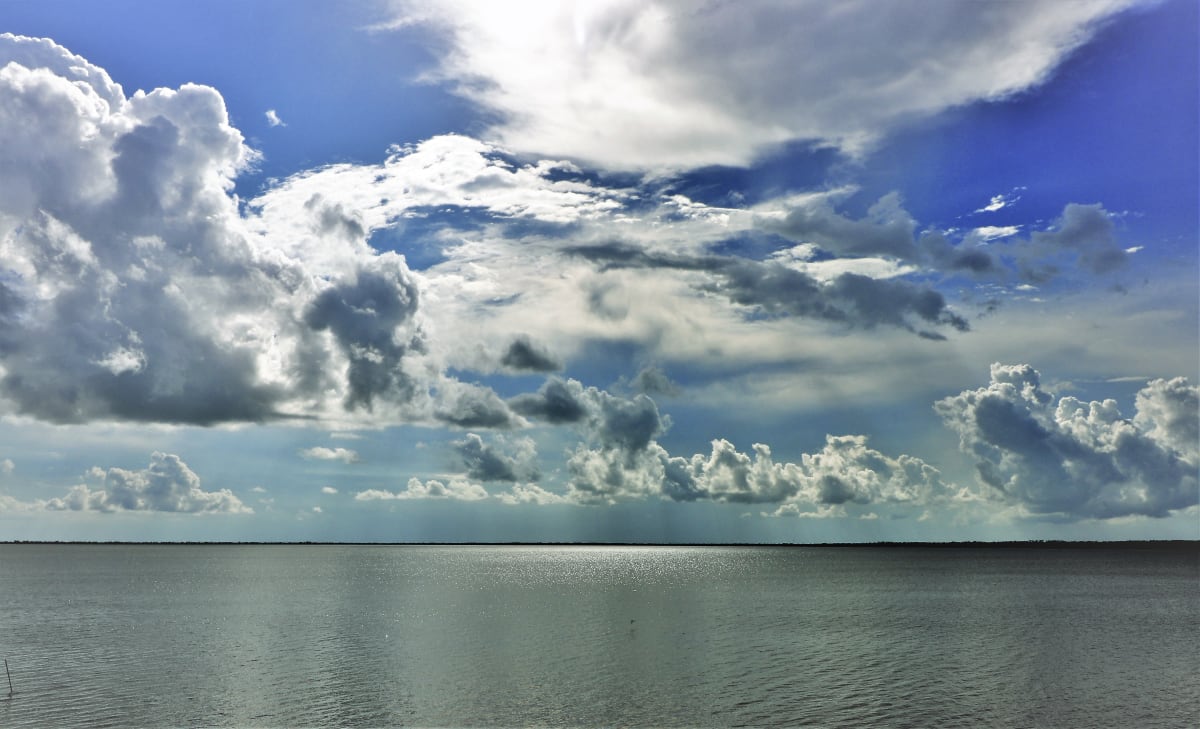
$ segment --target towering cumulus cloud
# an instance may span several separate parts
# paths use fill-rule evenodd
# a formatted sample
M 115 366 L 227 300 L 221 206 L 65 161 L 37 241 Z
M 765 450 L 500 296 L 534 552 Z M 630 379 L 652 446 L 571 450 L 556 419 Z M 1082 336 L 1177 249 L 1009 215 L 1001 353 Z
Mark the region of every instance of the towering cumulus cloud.
M 1059 515 L 1065 518 L 1107 518 L 1131 515 L 1162 516 L 1199 503 L 1197 476 L 1200 422 L 1197 389 L 1182 378 L 1151 381 L 1136 397 L 1137 414 L 1131 419 L 1123 417 L 1114 400 L 1083 402 L 1068 396 L 1057 399 L 1041 387 L 1039 373 L 1030 366 L 994 364 L 989 385 L 938 401 L 934 408 L 959 435 L 962 449 L 975 457 L 979 476 L 990 487 L 992 496 L 1020 506 L 1033 513 Z
M 514 417 L 491 392 L 453 381 L 427 362 L 417 283 L 401 255 L 371 250 L 358 211 L 312 194 L 292 216 L 310 247 L 296 246 L 263 229 L 261 218 L 243 216 L 231 191 L 233 178 L 257 157 L 231 125 L 219 92 L 197 84 L 127 95 L 104 71 L 52 42 L 7 35 L 0 36 L 0 155 L 5 167 L 0 179 L 0 408 L 49 421 L 69 424 L 104 419 L 204 424 L 296 417 L 341 417 L 506 424 Z M 451 400 L 441 404 L 431 392 L 436 384 Z

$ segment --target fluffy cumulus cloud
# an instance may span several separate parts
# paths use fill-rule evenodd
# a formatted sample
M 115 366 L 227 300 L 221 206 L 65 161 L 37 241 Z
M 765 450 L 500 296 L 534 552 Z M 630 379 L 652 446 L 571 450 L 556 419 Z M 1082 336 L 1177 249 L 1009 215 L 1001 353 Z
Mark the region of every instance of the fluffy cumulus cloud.
M 959 436 L 962 450 L 974 456 L 979 476 L 992 498 L 1016 505 L 1031 513 L 1066 518 L 1108 518 L 1135 515 L 1162 517 L 1200 502 L 1196 469 L 1200 468 L 1200 408 L 1196 388 L 1182 378 L 1151 381 L 1136 397 L 1134 418 L 1124 417 L 1113 400 L 1083 402 L 1069 396 L 1058 398 L 1041 387 L 1040 374 L 1029 365 L 992 365 L 990 385 L 938 401 L 935 409 Z
M 287 418 L 435 422 L 491 427 L 512 417 L 493 394 L 455 382 L 431 356 L 422 324 L 420 284 L 402 256 L 367 245 L 372 226 L 384 224 L 362 201 L 299 191 L 306 177 L 281 186 L 245 214 L 231 191 L 234 177 L 257 158 L 230 122 L 220 93 L 195 84 L 128 95 L 102 70 L 51 41 L 0 35 L 0 155 L 6 162 L 0 185 L 0 409 L 58 423 L 119 420 L 205 424 Z M 443 165 L 444 189 L 473 182 L 481 189 L 514 187 L 504 175 L 545 181 L 544 195 L 520 198 L 527 207 L 550 209 L 555 201 L 591 198 L 554 187 L 541 170 L 512 170 L 483 158 L 484 145 L 456 138 L 401 156 L 415 165 L 430 154 Z M 430 189 L 413 193 L 425 204 L 447 202 L 433 180 Z
M 147 469 L 132 471 L 119 468 L 92 469 L 88 476 L 97 483 L 93 486 L 82 484 L 72 487 L 65 496 L 39 502 L 38 506 L 50 510 L 93 511 L 107 512 L 122 511 L 136 511 L 239 514 L 252 513 L 230 490 L 203 491 L 199 478 L 178 456 L 155 452 Z
M 561 371 L 591 342 L 618 339 L 644 346 L 649 358 L 713 357 L 736 339 L 741 358 L 782 356 L 778 319 L 811 320 L 847 329 L 900 328 L 934 340 L 968 329 L 967 320 L 930 281 L 929 272 L 1045 280 L 1071 268 L 1104 274 L 1124 261 L 1110 215 L 1097 205 L 1069 205 L 1049 229 L 986 246 L 920 227 L 895 195 L 884 196 L 859 219 L 836 209 L 849 189 L 788 196 L 741 210 L 708 207 L 646 181 L 631 188 L 608 186 L 566 161 L 516 159 L 493 144 L 451 134 L 392 150 L 380 165 L 338 164 L 294 175 L 242 204 L 232 193 L 233 178 L 256 160 L 214 89 L 194 85 L 128 94 L 101 69 L 50 41 L 0 35 L 0 155 L 6 162 L 0 185 L 0 411 L 58 423 L 116 420 L 201 424 L 291 419 L 348 427 L 414 422 L 471 430 L 523 428 L 530 418 L 557 425 L 598 418 L 608 405 L 599 393 L 575 399 L 566 380 L 508 403 L 473 376 Z M 581 21 L 594 43 L 644 11 L 618 3 Z M 787 244 L 765 259 L 732 255 L 729 241 L 745 237 Z M 1061 12 L 1060 31 L 1100 12 L 1081 3 Z M 689 39 L 710 16 L 694 12 L 670 31 Z M 396 248 L 421 249 L 430 248 L 432 263 L 416 271 Z M 993 9 L 995 30 L 1021 26 L 1007 6 Z M 646 382 L 648 394 L 670 394 L 671 384 Z M 1038 4 L 1028 27 L 1049 22 Z M 704 32 L 725 33 L 730 17 Z M 845 11 L 850 19 L 867 11 L 856 5 Z M 1025 28 L 1010 38 L 1028 42 Z
M 768 444 L 754 444 L 751 454 L 741 452 L 725 439 L 713 440 L 711 452 L 696 454 L 689 458 L 673 457 L 657 442 L 637 451 L 579 447 L 569 459 L 571 498 L 583 503 L 610 503 L 624 499 L 652 496 L 680 501 L 702 500 L 774 506 L 773 515 L 829 516 L 846 514 L 846 506 L 859 507 L 864 514 L 881 507 L 909 506 L 920 507 L 973 500 L 970 492 L 945 483 L 938 469 L 908 454 L 893 458 L 866 446 L 866 436 L 828 436 L 825 447 L 817 454 L 804 454 L 798 462 L 775 462 Z
M 481 0 L 394 0 L 393 28 L 419 24 L 443 30 L 440 64 L 429 75 L 498 114 L 500 120 L 490 132 L 505 144 L 524 151 L 565 156 L 622 168 L 691 167 L 713 164 L 745 164 L 767 147 L 792 140 L 809 140 L 857 153 L 898 122 L 976 101 L 1000 99 L 1042 83 L 1068 53 L 1086 41 L 1099 22 L 1131 4 L 1133 0 L 1094 0 L 1049 4 L 1032 0 L 997 4 L 983 12 L 974 4 L 845 2 L 759 0 L 698 6 L 686 0 L 608 0 L 585 3 L 528 3 L 520 11 Z
M 513 408 L 535 419 L 548 422 L 574 424 L 584 438 L 568 456 L 569 481 L 566 498 L 576 503 L 599 504 L 652 497 L 681 501 L 701 500 L 775 505 L 775 514 L 827 515 L 844 512 L 843 504 L 872 507 L 884 504 L 920 506 L 970 499 L 969 493 L 946 484 L 937 469 L 915 457 L 903 455 L 895 459 L 868 447 L 864 436 L 830 436 L 822 452 L 803 456 L 799 462 L 776 463 L 767 444 L 754 444 L 752 455 L 740 452 L 727 439 L 713 440 L 711 452 L 686 458 L 672 456 L 657 440 L 670 426 L 670 420 L 645 393 L 626 398 L 583 385 L 576 381 L 550 378 L 536 394 L 518 396 L 511 401 Z
M 310 460 L 336 460 L 347 464 L 356 463 L 359 459 L 358 453 L 351 449 L 347 449 L 339 447 L 335 448 L 331 448 L 319 446 L 301 450 L 300 453 L 301 457 Z
M 447 482 L 435 479 L 424 481 L 413 477 L 407 482 L 405 490 L 395 492 L 373 489 L 357 492 L 354 497 L 358 501 L 374 501 L 428 499 L 441 499 L 465 501 L 476 501 L 488 498 L 488 492 L 480 485 L 464 479 L 452 479 Z
M 548 491 L 535 484 L 513 484 L 509 491 L 495 494 L 495 498 L 502 503 L 513 506 L 522 504 L 545 505 L 575 503 L 564 495 Z

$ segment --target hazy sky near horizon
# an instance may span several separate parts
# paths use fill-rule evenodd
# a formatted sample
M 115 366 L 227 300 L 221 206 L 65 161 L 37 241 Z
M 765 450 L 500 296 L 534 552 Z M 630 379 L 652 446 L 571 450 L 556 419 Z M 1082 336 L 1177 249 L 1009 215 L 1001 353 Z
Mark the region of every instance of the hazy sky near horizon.
M 817 2 L 409 2 L 49 2 L 0 5 L 0 539 L 500 541 L 791 541 L 1200 538 L 1200 263 L 1199 8 L 1189 0 Z

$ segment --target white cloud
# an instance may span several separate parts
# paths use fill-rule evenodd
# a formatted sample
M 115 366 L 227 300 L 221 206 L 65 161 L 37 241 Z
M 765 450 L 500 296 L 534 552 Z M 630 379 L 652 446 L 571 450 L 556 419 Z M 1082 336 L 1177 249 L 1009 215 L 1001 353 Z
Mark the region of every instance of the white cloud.
M 380 226 L 405 205 L 385 209 L 377 220 L 370 205 L 306 194 L 289 205 L 287 184 L 244 217 L 232 189 L 234 176 L 258 158 L 230 122 L 218 91 L 192 84 L 128 96 L 101 70 L 52 42 L 5 35 L 0 36 L 0 157 L 6 161 L 0 191 L 0 405 L 5 411 L 65 424 L 102 419 L 201 424 L 301 418 L 353 425 L 436 421 L 437 391 L 454 389 L 454 383 L 427 354 L 418 282 L 400 255 L 371 249 L 364 218 Z M 548 166 L 506 169 L 479 142 L 443 139 L 397 155 L 398 166 L 435 164 L 414 204 L 470 203 L 469 186 L 496 191 L 487 205 L 505 215 L 547 214 L 592 200 L 568 183 L 548 180 Z M 378 172 L 368 166 L 355 175 L 351 187 Z M 524 196 L 525 181 L 544 185 Z
M 318 446 L 302 450 L 300 454 L 303 458 L 311 460 L 338 460 L 347 464 L 356 463 L 359 459 L 357 452 L 353 450 L 342 448 L 330 448 Z
M 14 472 L 15 466 L 14 462 L 10 458 L 0 459 L 0 476 L 6 476 L 10 475 Z
M 532 504 L 541 505 L 576 503 L 567 497 L 561 494 L 550 492 L 535 484 L 513 484 L 509 491 L 495 494 L 495 498 L 506 505 Z
M 611 0 L 578 4 L 527 3 L 517 12 L 509 5 L 477 0 L 441 2 L 394 0 L 394 28 L 422 23 L 444 32 L 440 66 L 429 76 L 501 115 L 491 132 L 502 144 L 521 151 L 557 155 L 617 168 L 668 168 L 747 163 L 767 147 L 791 140 L 812 140 L 858 153 L 897 123 L 976 101 L 1000 99 L 1043 82 L 1066 55 L 1088 39 L 1097 22 L 1132 3 L 1124 0 L 1093 0 L 1072 3 L 1008 2 L 989 4 L 985 13 L 973 4 L 908 2 L 759 0 L 699 6 L 685 0 Z
M 853 188 L 790 195 L 742 210 L 704 205 L 650 182 L 637 189 L 610 189 L 566 162 L 517 160 L 493 145 L 451 134 L 396 150 L 380 165 L 336 165 L 286 179 L 246 206 L 244 215 L 230 191 L 234 174 L 255 158 L 229 120 L 218 92 L 198 85 L 125 97 L 103 72 L 49 42 L 8 38 L 0 39 L 6 105 L 0 112 L 0 155 L 10 161 L 0 183 L 0 326 L 0 409 L 58 423 L 117 420 L 204 424 L 302 418 L 349 438 L 352 430 L 409 421 L 471 429 L 515 429 L 529 424 L 492 390 L 446 373 L 550 370 L 603 341 L 634 342 L 655 361 L 688 363 L 721 383 L 696 388 L 697 396 L 721 395 L 723 404 L 789 408 L 824 397 L 830 381 L 861 402 L 937 379 L 927 341 L 900 342 L 887 327 L 900 327 L 904 335 L 939 323 L 966 326 L 941 293 L 904 277 L 918 266 L 993 275 L 1008 270 L 994 260 L 958 260 L 951 241 L 935 256 L 897 195 L 885 195 L 860 219 L 835 209 Z M 1055 227 L 1025 249 L 1080 259 L 1085 267 L 1103 268 L 1114 262 L 1112 229 L 1102 208 L 1069 205 Z M 399 253 L 378 253 L 367 241 L 385 227 L 398 236 L 428 219 L 442 228 L 402 238 L 436 246 L 443 261 L 416 272 Z M 766 262 L 713 254 L 713 245 L 766 231 L 788 236 L 796 245 Z M 741 365 L 788 368 L 786 393 L 770 367 L 755 372 L 756 396 L 743 399 Z M 351 449 L 319 448 L 306 457 L 352 462 Z M 513 471 L 514 484 L 536 479 L 527 467 Z M 602 408 L 598 394 L 587 407 L 596 424 Z M 584 257 L 607 246 L 616 258 Z M 463 467 L 488 473 L 482 460 Z
M 950 428 L 959 434 L 961 449 L 975 458 L 978 474 L 990 497 L 1022 507 L 1033 513 L 1055 515 L 1068 519 L 1092 518 L 1105 519 L 1134 515 L 1162 517 L 1200 503 L 1197 469 L 1200 465 L 1200 410 L 1197 389 L 1182 378 L 1152 381 L 1137 396 L 1134 419 L 1124 419 L 1114 400 L 1083 402 L 1068 396 L 1057 399 L 1042 387 L 1039 373 L 1028 365 L 992 365 L 990 385 L 938 401 L 935 407 Z
M 330 495 L 334 495 L 339 493 L 338 489 L 330 486 L 325 486 L 320 489 L 322 494 Z
M 265 117 L 270 127 L 275 127 L 286 126 L 286 124 L 278 115 L 275 109 L 270 109 L 265 112 Z
M 1027 188 L 1023 186 L 1018 186 L 1010 192 L 1006 194 L 998 194 L 992 197 L 987 205 L 975 210 L 974 213 L 994 212 L 1013 205 L 1021 199 L 1020 193 Z
M 113 467 L 108 469 L 92 468 L 88 475 L 99 482 L 97 489 L 84 484 L 72 487 L 64 497 L 54 498 L 38 504 L 47 510 L 95 511 L 107 512 L 122 511 L 138 511 L 247 514 L 253 512 L 229 490 L 205 491 L 200 488 L 200 479 L 178 456 L 155 452 L 148 467 L 137 472 Z
M 488 498 L 488 493 L 481 485 L 462 479 L 452 479 L 447 482 L 434 479 L 425 481 L 411 477 L 403 491 L 396 492 L 374 489 L 367 490 L 356 493 L 355 500 L 360 501 L 425 499 L 442 499 L 468 501 L 475 501 Z
M 571 477 L 569 497 L 581 503 L 606 503 L 653 496 L 683 501 L 705 500 L 736 503 L 760 503 L 778 505 L 774 515 L 832 515 L 845 513 L 845 509 L 831 510 L 831 506 L 851 505 L 867 509 L 883 506 L 924 506 L 973 500 L 971 493 L 945 483 L 936 468 L 908 454 L 893 458 L 866 446 L 866 436 L 828 436 L 824 449 L 816 454 L 804 454 L 798 462 L 776 463 L 767 444 L 753 444 L 753 455 L 740 452 L 725 439 L 714 440 L 710 454 L 697 454 L 688 458 L 672 457 L 657 442 L 635 452 L 611 448 L 590 449 L 580 446 L 568 461 Z
M 1020 226 L 1013 225 L 1009 226 L 983 226 L 975 228 L 971 231 L 972 236 L 984 242 L 1008 237 L 1014 235 L 1020 231 Z

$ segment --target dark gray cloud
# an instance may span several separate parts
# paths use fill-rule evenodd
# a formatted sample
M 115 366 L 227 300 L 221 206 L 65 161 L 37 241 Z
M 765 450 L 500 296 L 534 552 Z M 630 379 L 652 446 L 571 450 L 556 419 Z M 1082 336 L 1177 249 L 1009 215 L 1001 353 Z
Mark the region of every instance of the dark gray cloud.
M 878 279 L 854 273 L 844 273 L 825 283 L 806 273 L 773 261 L 762 262 L 727 256 L 693 256 L 647 251 L 616 243 L 571 247 L 568 252 L 600 264 L 603 269 L 630 268 L 660 268 L 710 273 L 712 280 L 701 285 L 701 289 L 728 297 L 731 301 L 770 316 L 794 316 L 826 320 L 856 327 L 894 326 L 917 332 L 920 325 L 949 326 L 961 332 L 970 329 L 967 321 L 950 310 L 943 295 L 931 288 L 899 279 Z
M 661 395 L 668 397 L 675 397 L 681 394 L 682 389 L 660 369 L 654 366 L 647 366 L 639 371 L 630 384 L 635 390 L 650 396 Z
M 976 231 L 968 231 L 954 244 L 945 232 L 930 229 L 916 235 L 917 222 L 902 207 L 899 197 L 894 192 L 878 200 L 862 219 L 853 219 L 835 211 L 828 200 L 809 201 L 788 210 L 783 216 L 759 216 L 758 227 L 802 243 L 811 244 L 838 258 L 884 257 L 926 266 L 942 272 L 993 280 L 1013 279 L 1041 284 L 1075 269 L 1098 276 L 1116 271 L 1126 264 L 1129 257 L 1118 241 L 1112 216 L 1101 205 L 1067 204 L 1048 230 L 1034 232 L 1027 237 L 1012 235 L 990 242 Z
M 453 442 L 452 445 L 458 457 L 467 471 L 468 476 L 480 481 L 507 481 L 514 482 L 518 480 L 513 459 L 507 457 L 486 445 L 478 435 L 470 433 L 465 439 Z
M 579 423 L 589 416 L 589 410 L 585 397 L 583 386 L 576 380 L 563 380 L 553 376 L 545 382 L 537 393 L 527 393 L 516 396 L 508 401 L 509 406 L 516 412 L 522 415 L 554 424 Z
M 562 363 L 550 353 L 533 343 L 528 336 L 522 335 L 514 339 L 501 358 L 501 364 L 507 368 L 520 371 L 547 372 L 556 371 L 562 369 Z
M 961 448 L 975 458 L 980 480 L 990 488 L 989 495 L 1037 514 L 1055 515 L 1069 519 L 1094 518 L 1102 519 L 1133 515 L 1160 517 L 1200 503 L 1197 478 L 1200 425 L 1196 388 L 1182 378 L 1152 381 L 1136 396 L 1137 413 L 1132 420 L 1124 418 L 1113 400 L 1082 402 L 1070 396 L 1058 399 L 1041 388 L 1040 375 L 1030 365 L 993 365 L 990 385 L 936 402 L 935 409 L 959 436 Z
M 523 439 L 511 444 L 512 452 L 506 452 L 494 445 L 485 443 L 481 437 L 470 432 L 464 439 L 452 443 L 456 456 L 466 470 L 467 476 L 477 481 L 488 482 L 495 481 L 520 482 L 537 481 L 541 477 L 536 464 L 536 451 L 531 440 Z
M 332 286 L 319 294 L 305 312 L 305 321 L 313 330 L 331 332 L 349 362 L 347 373 L 347 392 L 344 403 L 347 409 L 363 408 L 370 411 L 377 397 L 405 404 L 416 393 L 416 382 L 401 367 L 403 357 L 411 349 L 421 350 L 421 335 L 410 326 L 418 305 L 417 289 L 402 264 L 393 261 L 391 266 L 380 265 L 377 270 L 360 269 L 354 279 Z M 407 340 L 398 336 L 409 329 Z
M 434 413 L 434 418 L 445 424 L 461 428 L 480 428 L 509 429 L 521 426 L 524 422 L 495 392 L 488 388 L 447 379 L 439 388 L 440 401 Z
M 917 244 L 925 261 L 937 269 L 950 273 L 962 273 L 981 278 L 998 278 L 1008 275 L 1008 270 L 1000 260 L 986 246 L 977 246 L 953 245 L 944 233 L 937 231 L 925 231 L 920 236 Z
M 913 260 L 919 256 L 914 237 L 917 222 L 903 209 L 898 193 L 890 193 L 879 200 L 869 209 L 866 218 L 854 220 L 836 212 L 827 200 L 793 207 L 781 218 L 763 217 L 758 220 L 758 226 L 764 230 L 801 242 L 811 242 L 839 257 L 887 256 L 903 260 Z
M 1087 205 L 1072 203 L 1066 206 L 1050 231 L 1034 232 L 1031 236 L 1031 257 L 1052 258 L 1063 252 L 1074 255 L 1083 269 L 1095 274 L 1109 273 L 1125 265 L 1128 257 L 1117 241 L 1115 229 L 1110 214 L 1099 204 Z M 1030 267 L 1037 267 L 1037 261 L 1029 262 Z
M 518 395 L 508 401 L 513 410 L 525 416 L 555 424 L 575 424 L 581 427 L 589 439 L 605 447 L 625 451 L 644 450 L 654 439 L 670 427 L 670 418 L 660 414 L 654 401 L 642 393 L 630 398 L 620 397 L 594 387 L 585 387 L 574 379 L 566 380 L 551 376 L 536 393 Z
M 247 507 L 230 490 L 202 491 L 199 477 L 176 455 L 154 452 L 147 468 L 135 472 L 113 467 L 105 471 L 96 467 L 88 474 L 100 484 L 95 490 L 84 484 L 73 487 L 65 497 L 50 499 L 42 504 L 46 509 L 79 511 L 88 510 L 107 512 L 122 511 L 146 511 L 196 513 L 218 512 L 223 513 L 252 513 L 251 508 Z

